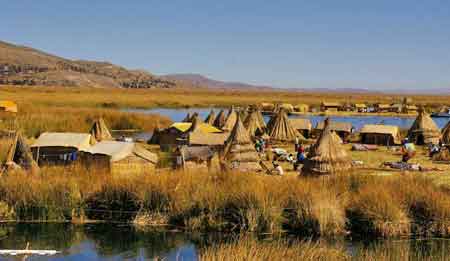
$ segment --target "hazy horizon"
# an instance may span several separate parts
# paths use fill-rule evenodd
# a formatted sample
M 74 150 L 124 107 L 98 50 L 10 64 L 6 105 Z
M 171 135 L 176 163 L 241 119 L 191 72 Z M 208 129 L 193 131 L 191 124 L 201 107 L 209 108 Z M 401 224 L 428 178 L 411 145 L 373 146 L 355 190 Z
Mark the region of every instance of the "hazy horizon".
M 31 47 L 66 58 L 107 61 L 130 68 L 147 70 L 157 75 L 188 73 L 200 74 L 215 80 L 236 82 L 285 88 L 347 88 L 381 90 L 398 89 L 416 90 L 421 88 L 441 89 L 450 87 L 450 49 L 449 45 L 450 25 L 450 3 L 434 1 L 390 1 L 364 2 L 355 0 L 339 1 L 284 1 L 280 3 L 261 3 L 257 1 L 229 1 L 217 3 L 212 1 L 197 1 L 193 3 L 182 1 L 159 2 L 155 1 L 112 2 L 102 1 L 87 1 L 65 2 L 49 0 L 45 1 L 9 1 L 2 4 L 0 40 Z

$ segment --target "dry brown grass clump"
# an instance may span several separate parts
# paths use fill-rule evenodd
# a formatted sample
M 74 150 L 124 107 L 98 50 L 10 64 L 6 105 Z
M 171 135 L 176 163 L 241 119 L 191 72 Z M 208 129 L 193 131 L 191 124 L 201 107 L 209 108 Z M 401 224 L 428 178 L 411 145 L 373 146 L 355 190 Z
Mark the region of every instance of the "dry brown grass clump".
M 263 242 L 247 237 L 242 237 L 230 243 L 216 245 L 200 250 L 200 260 L 223 261 L 231 260 L 235 261 L 254 260 L 300 260 L 304 261 L 313 260 L 350 260 L 350 257 L 345 253 L 343 249 L 328 246 L 322 243 L 306 241 L 292 242 L 277 241 L 271 242 Z

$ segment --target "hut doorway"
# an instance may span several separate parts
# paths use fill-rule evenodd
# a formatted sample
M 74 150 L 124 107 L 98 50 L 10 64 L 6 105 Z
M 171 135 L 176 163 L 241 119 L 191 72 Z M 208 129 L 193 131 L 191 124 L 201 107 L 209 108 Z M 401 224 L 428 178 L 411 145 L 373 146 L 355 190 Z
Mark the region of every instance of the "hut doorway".
M 424 145 L 425 143 L 425 139 L 423 135 L 421 134 L 417 136 L 416 140 L 416 144 L 419 145 Z

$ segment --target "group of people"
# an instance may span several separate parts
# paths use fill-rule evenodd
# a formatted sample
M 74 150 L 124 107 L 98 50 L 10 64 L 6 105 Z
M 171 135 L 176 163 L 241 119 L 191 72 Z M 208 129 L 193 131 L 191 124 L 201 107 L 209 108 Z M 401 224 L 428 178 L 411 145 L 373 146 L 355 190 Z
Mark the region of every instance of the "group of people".
M 306 150 L 305 146 L 301 143 L 299 138 L 297 136 L 294 144 L 294 148 L 296 155 L 295 159 L 293 155 L 294 154 L 287 154 L 282 156 L 284 160 L 292 164 L 295 171 L 298 170 L 298 166 L 303 163 L 306 158 Z M 273 168 L 272 173 L 279 175 L 283 175 L 284 173 L 283 169 L 281 166 L 278 162 L 279 161 L 273 161 L 272 164 L 273 164 Z

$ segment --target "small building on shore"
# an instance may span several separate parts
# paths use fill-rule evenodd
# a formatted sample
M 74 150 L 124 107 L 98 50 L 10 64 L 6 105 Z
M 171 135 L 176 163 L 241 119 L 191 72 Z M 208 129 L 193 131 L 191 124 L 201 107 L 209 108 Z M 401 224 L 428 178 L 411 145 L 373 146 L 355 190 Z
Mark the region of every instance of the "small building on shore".
M 299 118 L 292 118 L 290 119 L 289 119 L 291 126 L 306 138 L 309 138 L 311 134 L 312 128 L 312 124 L 310 120 L 309 119 Z
M 173 155 L 172 159 L 173 161 L 172 165 L 174 169 L 181 169 L 187 171 L 220 171 L 220 164 L 218 152 L 209 146 L 198 146 L 194 147 L 182 146 L 177 148 Z
M 343 142 L 347 142 L 349 137 L 353 131 L 353 127 L 351 123 L 346 122 L 342 122 L 330 121 L 329 124 L 329 129 L 334 132 L 341 138 Z M 314 132 L 314 136 L 319 137 L 323 130 L 325 126 L 325 122 L 324 121 L 320 122 L 319 122 L 313 132 Z
M 31 145 L 31 150 L 34 158 L 38 163 L 40 165 L 44 164 L 53 165 L 67 165 L 77 160 L 80 151 L 88 150 L 91 145 L 91 135 L 86 133 L 73 133 L 51 132 L 46 132 L 41 134 L 37 140 Z
M 321 105 L 321 111 L 324 112 L 336 112 L 340 110 L 341 110 L 342 105 L 340 103 L 334 102 L 322 102 Z
M 296 104 L 298 105 L 294 106 L 294 110 L 295 112 L 306 113 L 309 111 L 309 105 L 307 104 Z
M 158 160 L 157 155 L 149 151 L 137 144 L 130 142 L 108 141 L 101 141 L 80 153 L 81 155 L 82 161 L 86 167 L 94 169 L 102 169 L 111 174 L 119 174 L 134 175 L 154 173 Z
M 379 104 L 375 104 L 375 111 L 379 113 L 387 113 L 391 111 L 391 105 L 389 104 L 377 103 Z
M 1 102 L 0 100 L 0 112 L 9 112 L 16 113 L 18 112 L 18 108 L 17 104 L 13 101 L 6 100 L 2 100 Z
M 357 112 L 363 113 L 367 112 L 367 105 L 363 103 L 358 103 L 354 105 L 354 110 Z
M 386 125 L 372 124 L 364 125 L 360 132 L 361 143 L 368 144 L 386 145 L 388 146 L 393 145 L 397 145 L 401 144 L 400 128 L 398 126 Z

